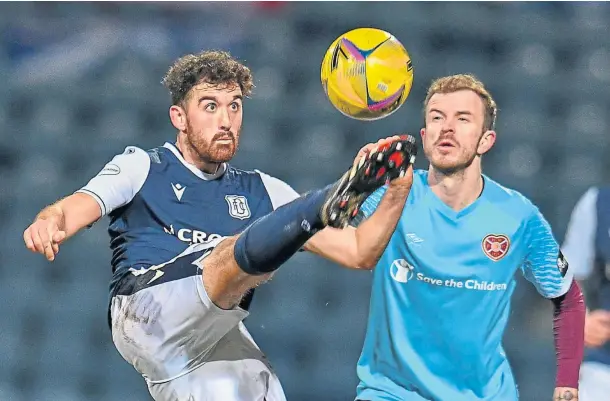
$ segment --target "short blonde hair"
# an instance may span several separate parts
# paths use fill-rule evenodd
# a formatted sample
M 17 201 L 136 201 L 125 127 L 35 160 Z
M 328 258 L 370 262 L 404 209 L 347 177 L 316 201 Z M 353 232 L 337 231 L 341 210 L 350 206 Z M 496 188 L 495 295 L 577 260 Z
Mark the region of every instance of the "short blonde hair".
M 473 91 L 479 95 L 483 102 L 485 107 L 484 126 L 485 131 L 494 129 L 497 115 L 497 106 L 491 95 L 485 87 L 483 83 L 473 75 L 469 74 L 458 74 L 439 78 L 433 81 L 428 89 L 424 104 L 424 118 L 427 106 L 432 96 L 437 93 L 444 94 L 456 92 L 462 90 L 469 90 Z

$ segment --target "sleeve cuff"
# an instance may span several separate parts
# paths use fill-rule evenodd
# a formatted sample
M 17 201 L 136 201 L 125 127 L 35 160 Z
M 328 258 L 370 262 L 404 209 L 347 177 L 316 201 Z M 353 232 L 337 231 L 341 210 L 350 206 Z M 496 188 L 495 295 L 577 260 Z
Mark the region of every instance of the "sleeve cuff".
M 101 197 L 92 191 L 89 190 L 85 188 L 83 188 L 78 190 L 77 189 L 76 193 L 83 193 L 91 196 L 98 204 L 100 208 L 101 212 L 101 217 L 105 216 L 107 212 L 107 209 L 105 204 Z

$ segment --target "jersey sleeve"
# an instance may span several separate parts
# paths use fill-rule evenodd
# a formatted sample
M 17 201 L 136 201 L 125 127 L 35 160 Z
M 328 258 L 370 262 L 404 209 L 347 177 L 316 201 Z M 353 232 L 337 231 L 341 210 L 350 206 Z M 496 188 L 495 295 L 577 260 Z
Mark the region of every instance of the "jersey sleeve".
M 367 197 L 361 206 L 356 216 L 350 221 L 350 225 L 357 227 L 363 221 L 371 216 L 377 208 L 381 200 L 387 189 L 387 185 L 383 185 Z
M 598 188 L 590 188 L 578 201 L 572 212 L 562 247 L 562 252 L 570 262 L 570 266 L 576 279 L 580 280 L 585 279 L 591 274 L 593 267 L 595 255 L 595 234 L 597 227 L 597 215 L 596 206 L 598 194 Z
M 526 279 L 532 283 L 540 294 L 546 298 L 556 298 L 562 296 L 568 291 L 573 279 L 573 274 L 568 265 L 567 261 L 561 252 L 558 244 L 553 235 L 551 227 L 542 214 L 537 209 L 531 216 L 526 224 L 525 235 L 525 243 L 527 246 L 527 254 L 524 262 L 521 268 Z
M 259 174 L 269 196 L 274 210 L 292 201 L 300 196 L 292 187 L 280 179 L 273 177 L 258 170 L 254 170 Z
M 139 148 L 130 146 L 126 148 L 122 154 L 117 155 L 94 177 L 83 187 L 75 192 L 80 193 L 85 193 L 93 197 L 98 204 L 101 210 L 101 215 L 104 216 L 116 209 L 129 203 L 144 185 L 150 169 L 150 158 L 147 152 Z

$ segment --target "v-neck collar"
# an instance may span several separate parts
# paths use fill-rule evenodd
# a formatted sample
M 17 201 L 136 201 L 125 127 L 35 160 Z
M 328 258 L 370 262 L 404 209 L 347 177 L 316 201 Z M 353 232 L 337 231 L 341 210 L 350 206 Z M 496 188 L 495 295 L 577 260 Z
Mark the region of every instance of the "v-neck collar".
M 203 172 L 195 166 L 185 160 L 182 155 L 178 148 L 172 143 L 166 142 L 162 147 L 169 149 L 180 162 L 189 170 L 199 178 L 206 181 L 214 180 L 222 176 L 226 172 L 227 168 L 227 163 L 222 163 L 218 168 L 216 172 L 212 174 Z
M 475 210 L 475 209 L 483 200 L 483 198 L 489 189 L 489 185 L 488 178 L 484 175 L 482 175 L 483 183 L 483 187 L 481 192 L 477 198 L 472 203 L 458 211 L 456 211 L 440 199 L 432 190 L 428 182 L 428 178 L 427 176 L 425 182 L 427 189 L 427 197 L 436 207 L 443 214 L 453 220 L 457 220 L 468 215 Z

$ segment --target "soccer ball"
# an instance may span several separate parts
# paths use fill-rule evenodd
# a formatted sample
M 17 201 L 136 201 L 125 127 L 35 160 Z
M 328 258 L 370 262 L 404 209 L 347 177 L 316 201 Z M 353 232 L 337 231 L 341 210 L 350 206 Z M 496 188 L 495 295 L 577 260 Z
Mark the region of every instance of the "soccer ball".
M 377 120 L 388 116 L 398 110 L 408 97 L 413 81 L 413 69 L 410 57 L 403 45 L 391 34 L 382 30 L 373 28 L 358 28 L 343 34 L 333 42 L 325 54 L 321 67 L 321 81 L 326 94 L 333 106 L 346 116 L 360 120 Z

